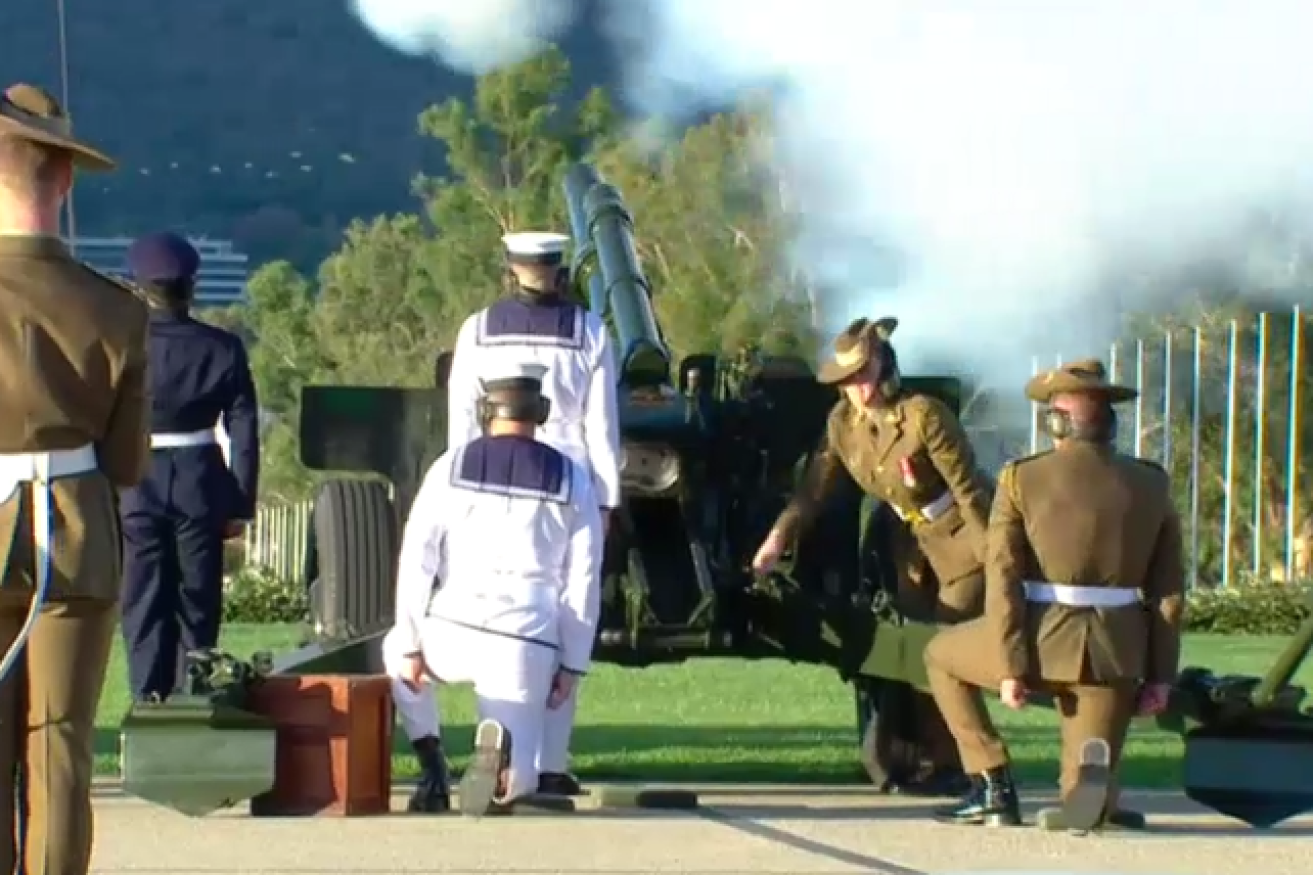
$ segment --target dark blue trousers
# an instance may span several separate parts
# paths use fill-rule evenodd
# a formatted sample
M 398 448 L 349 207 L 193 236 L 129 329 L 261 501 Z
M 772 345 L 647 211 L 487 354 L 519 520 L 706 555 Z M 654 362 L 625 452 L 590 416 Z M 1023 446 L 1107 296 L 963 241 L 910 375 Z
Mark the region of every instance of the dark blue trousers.
M 223 541 L 222 524 L 209 515 L 198 519 L 175 513 L 129 509 L 122 517 L 124 552 L 124 583 L 122 595 L 122 628 L 126 647 L 131 691 L 137 698 L 166 697 L 183 682 L 182 665 L 186 651 L 217 646 L 222 614 Z

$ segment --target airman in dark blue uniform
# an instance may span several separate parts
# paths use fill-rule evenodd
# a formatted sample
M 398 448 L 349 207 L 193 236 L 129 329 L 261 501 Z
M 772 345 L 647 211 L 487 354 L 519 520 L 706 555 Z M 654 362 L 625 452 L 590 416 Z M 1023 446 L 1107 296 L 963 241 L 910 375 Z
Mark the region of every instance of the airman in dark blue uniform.
M 132 693 L 140 699 L 166 698 L 181 681 L 182 656 L 188 651 L 217 645 L 222 611 L 223 546 L 225 539 L 237 537 L 254 514 L 259 470 L 258 417 L 256 394 L 243 342 L 235 334 L 194 319 L 189 313 L 200 263 L 199 253 L 185 238 L 164 232 L 137 240 L 128 253 L 129 269 L 150 304 L 149 379 L 152 396 L 150 469 L 140 486 L 123 491 L 121 505 L 124 551 L 123 624 Z M 229 439 L 229 457 L 226 461 L 215 431 L 221 418 Z

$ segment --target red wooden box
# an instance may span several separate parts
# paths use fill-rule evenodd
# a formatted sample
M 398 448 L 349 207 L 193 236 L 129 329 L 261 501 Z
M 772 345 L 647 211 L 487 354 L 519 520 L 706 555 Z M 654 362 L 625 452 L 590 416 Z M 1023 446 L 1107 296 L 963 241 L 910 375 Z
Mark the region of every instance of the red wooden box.
M 252 687 L 249 705 L 252 711 L 273 720 L 276 726 L 276 775 L 273 789 L 251 800 L 251 814 L 258 816 L 299 816 L 314 815 L 359 816 L 390 812 L 393 710 L 389 677 L 382 675 L 270 676 Z

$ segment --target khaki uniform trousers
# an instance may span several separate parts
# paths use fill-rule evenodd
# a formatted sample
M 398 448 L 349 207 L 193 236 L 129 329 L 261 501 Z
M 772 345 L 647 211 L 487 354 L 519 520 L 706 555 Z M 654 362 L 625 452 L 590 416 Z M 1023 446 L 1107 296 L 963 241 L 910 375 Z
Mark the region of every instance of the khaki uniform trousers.
M 893 525 L 890 538 L 897 574 L 897 608 L 912 619 L 943 624 L 957 624 L 980 616 L 983 610 L 984 586 L 984 571 L 961 578 L 946 585 L 940 583 L 921 550 L 916 538 L 907 525 L 900 523 Z M 920 728 L 921 740 L 930 762 L 938 766 L 955 767 L 960 765 L 960 757 L 954 739 L 939 708 L 931 696 L 918 692 L 911 701 L 914 724 Z
M 72 600 L 45 605 L 36 622 L 22 657 L 0 687 L 0 766 L 9 790 L 0 794 L 0 873 L 22 872 L 26 875 L 85 875 L 89 871 L 93 834 L 91 795 L 94 766 L 95 720 L 118 618 L 118 603 L 98 600 Z M 11 646 L 26 618 L 28 602 L 3 594 L 0 601 L 0 652 Z M 16 843 L 21 821 L 23 843 Z M 13 792 L 16 779 L 21 792 Z
M 890 540 L 898 577 L 898 599 L 900 609 L 910 617 L 946 624 L 956 624 L 979 617 L 983 614 L 985 577 L 983 569 L 947 582 L 940 580 L 929 563 L 912 528 L 903 522 L 892 526 Z
M 930 643 L 925 658 L 932 694 L 955 740 L 966 772 L 974 775 L 1009 764 L 1008 751 L 990 717 L 983 696 L 983 689 L 998 690 L 1004 674 L 988 656 L 998 645 L 982 619 L 943 629 Z M 1033 691 L 1052 693 L 1060 720 L 1062 754 L 1060 788 L 1064 795 L 1077 785 L 1080 749 L 1088 739 L 1106 739 L 1111 751 L 1111 767 L 1115 772 L 1137 700 L 1138 681 L 1127 680 L 1104 684 L 1056 682 L 1039 679 L 1026 680 Z M 1109 807 L 1115 806 L 1117 794 L 1115 787 L 1110 793 Z

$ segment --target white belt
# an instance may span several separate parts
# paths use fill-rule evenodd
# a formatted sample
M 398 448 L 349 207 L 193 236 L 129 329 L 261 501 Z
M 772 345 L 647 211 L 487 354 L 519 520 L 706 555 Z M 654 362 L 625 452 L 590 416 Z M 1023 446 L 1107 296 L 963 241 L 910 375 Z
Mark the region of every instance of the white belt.
M 1024 581 L 1025 597 L 1028 602 L 1044 604 L 1056 604 L 1073 607 L 1086 608 L 1116 608 L 1132 606 L 1140 602 L 1139 590 L 1115 587 L 1070 585 L 1039 581 Z
M 554 436 L 571 441 L 581 441 L 586 433 L 583 421 L 567 420 L 550 421 L 540 428 L 544 436 Z
M 50 483 L 58 479 L 86 474 L 99 469 L 95 447 L 89 444 L 76 449 L 39 452 L 0 454 L 0 503 L 13 499 L 24 484 L 32 484 L 32 533 L 38 598 L 43 598 L 50 576 L 50 549 L 52 538 L 52 521 Z
M 160 433 L 152 434 L 150 439 L 151 449 L 172 449 L 198 447 L 217 444 L 217 439 L 214 428 L 205 430 L 175 433 Z
M 895 504 L 891 504 L 896 514 L 905 521 L 932 522 L 946 514 L 956 504 L 951 491 L 945 491 L 939 498 L 920 508 L 913 514 L 908 514 Z

